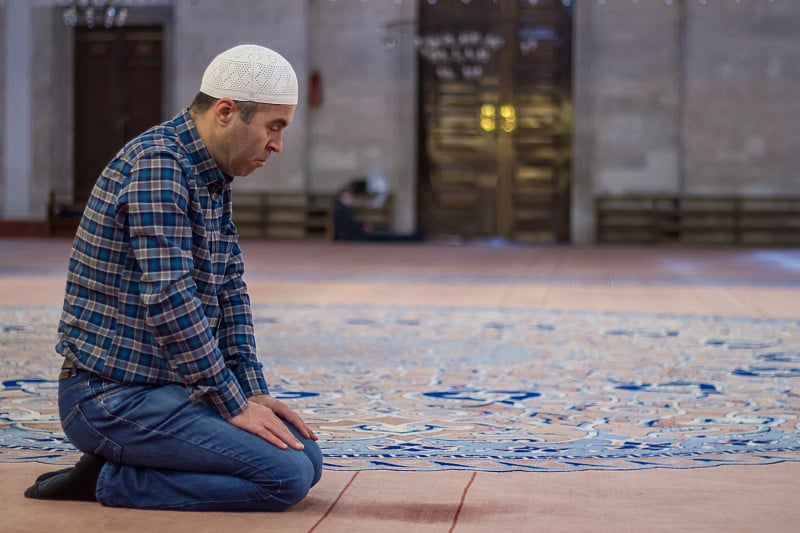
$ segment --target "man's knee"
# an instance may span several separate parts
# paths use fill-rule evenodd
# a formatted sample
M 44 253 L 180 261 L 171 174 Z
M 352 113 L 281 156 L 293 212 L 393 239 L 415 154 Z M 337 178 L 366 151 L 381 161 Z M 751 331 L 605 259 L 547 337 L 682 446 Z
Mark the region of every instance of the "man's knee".
M 312 474 L 311 486 L 313 487 L 319 480 L 321 478 L 323 465 L 323 456 L 320 447 L 316 441 L 302 436 L 298 430 L 292 425 L 287 422 L 287 426 L 293 433 L 304 445 L 303 453 L 307 459 L 311 466 Z
M 270 499 L 274 506 L 273 510 L 281 511 L 285 510 L 298 503 L 306 497 L 310 489 L 314 483 L 314 472 L 309 463 L 303 468 L 296 468 L 293 473 L 285 475 L 281 479 L 277 489 L 273 489 Z
M 314 486 L 320 479 L 322 474 L 323 460 L 322 452 L 316 442 L 312 441 L 306 442 L 304 451 L 312 466 L 313 473 L 311 486 Z

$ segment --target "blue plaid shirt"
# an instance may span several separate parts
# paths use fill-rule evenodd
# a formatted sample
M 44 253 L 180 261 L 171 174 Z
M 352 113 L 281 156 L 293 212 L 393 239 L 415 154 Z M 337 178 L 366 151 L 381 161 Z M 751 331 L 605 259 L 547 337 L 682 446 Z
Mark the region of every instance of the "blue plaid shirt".
M 104 378 L 122 383 L 158 385 L 180 383 L 190 388 L 193 399 L 204 399 L 225 419 L 242 412 L 250 396 L 269 393 L 257 356 L 249 298 L 242 276 L 244 269 L 235 226 L 231 219 L 231 177 L 223 174 L 208 152 L 187 110 L 129 142 L 105 168 L 90 195 L 71 250 L 63 311 L 59 326 L 58 352 L 81 367 Z

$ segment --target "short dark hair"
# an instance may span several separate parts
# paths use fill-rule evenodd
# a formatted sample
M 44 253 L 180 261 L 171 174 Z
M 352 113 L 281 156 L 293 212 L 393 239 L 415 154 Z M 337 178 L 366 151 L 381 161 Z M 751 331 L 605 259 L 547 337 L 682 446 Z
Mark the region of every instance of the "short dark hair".
M 269 105 L 255 102 L 234 100 L 237 109 L 241 119 L 245 124 L 249 124 L 253 116 L 262 108 Z M 195 112 L 199 114 L 203 114 L 211 108 L 219 99 L 202 92 L 198 92 L 190 106 L 190 111 Z

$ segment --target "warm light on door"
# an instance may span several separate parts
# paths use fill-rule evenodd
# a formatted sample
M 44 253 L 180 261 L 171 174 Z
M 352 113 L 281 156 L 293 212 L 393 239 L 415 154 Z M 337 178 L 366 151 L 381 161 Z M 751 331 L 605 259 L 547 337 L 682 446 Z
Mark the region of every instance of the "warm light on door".
M 483 131 L 488 132 L 492 132 L 496 130 L 497 126 L 497 107 L 491 104 L 485 104 L 481 106 L 480 117 L 480 126 Z M 513 105 L 507 104 L 499 107 L 500 121 L 500 126 L 503 131 L 507 133 L 512 133 L 516 128 L 516 110 Z
M 513 105 L 506 104 L 500 107 L 501 123 L 501 129 L 507 133 L 513 132 L 516 128 L 516 111 Z
M 490 104 L 485 104 L 481 106 L 480 117 L 480 126 L 483 131 L 490 132 L 495 131 L 496 127 L 496 109 L 494 105 Z

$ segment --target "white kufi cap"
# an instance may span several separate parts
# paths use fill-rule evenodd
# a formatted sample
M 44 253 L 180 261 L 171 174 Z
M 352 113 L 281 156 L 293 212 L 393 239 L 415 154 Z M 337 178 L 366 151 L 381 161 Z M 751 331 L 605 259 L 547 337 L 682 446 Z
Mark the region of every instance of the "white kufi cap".
M 214 98 L 230 98 L 236 100 L 272 104 L 298 104 L 298 84 L 296 74 L 288 61 L 275 51 L 258 45 L 240 45 L 220 53 L 209 65 L 203 76 L 200 91 Z

